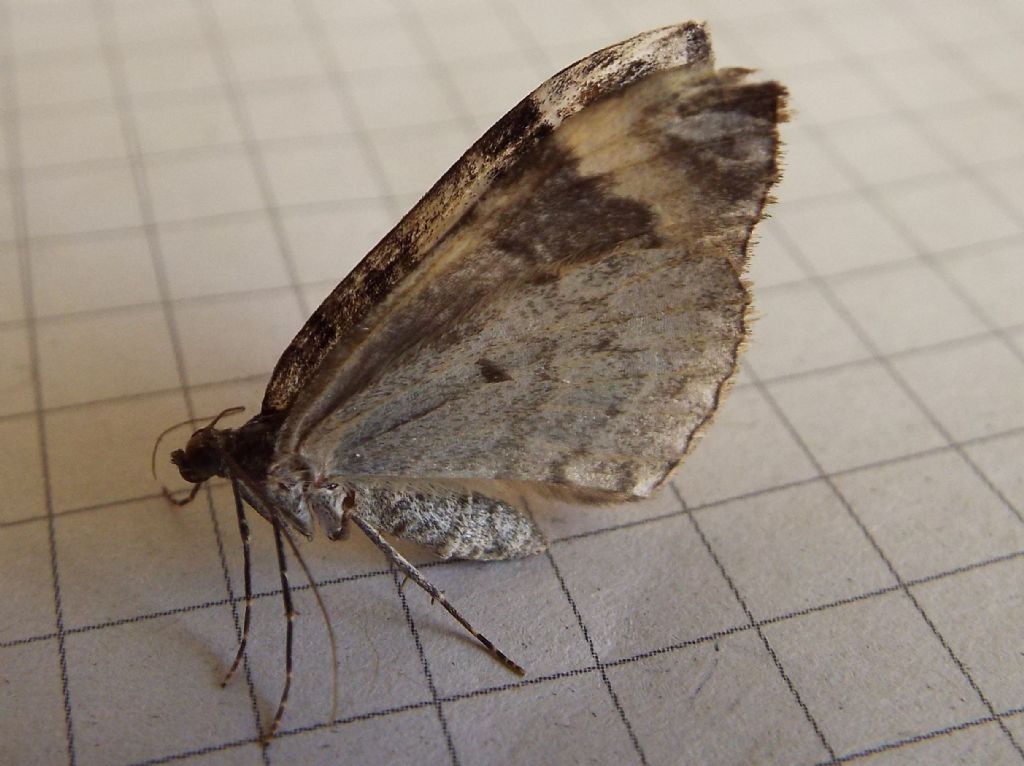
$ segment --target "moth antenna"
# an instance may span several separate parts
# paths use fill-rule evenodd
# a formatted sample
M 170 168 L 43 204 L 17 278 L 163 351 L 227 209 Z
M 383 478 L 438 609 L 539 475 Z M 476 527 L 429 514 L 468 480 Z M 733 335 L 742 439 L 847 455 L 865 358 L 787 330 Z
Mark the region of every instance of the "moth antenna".
M 235 657 L 229 670 L 221 683 L 222 688 L 226 686 L 238 668 L 244 655 L 251 625 L 252 589 L 251 564 L 251 542 L 250 529 L 246 518 L 238 481 L 232 473 L 231 481 L 239 529 L 243 545 L 243 573 L 245 598 L 243 613 L 243 626 Z
M 161 441 L 171 432 L 183 426 L 191 424 L 206 418 L 191 418 L 170 426 L 162 431 L 158 436 L 154 444 L 151 456 L 151 473 L 154 480 L 157 480 L 156 469 L 156 457 Z
M 288 544 L 300 565 L 313 593 L 325 623 L 330 645 L 332 661 L 332 705 L 331 722 L 337 718 L 339 694 L 339 681 L 337 640 L 325 605 L 314 577 L 270 498 L 265 492 L 226 451 L 223 456 L 232 477 L 232 481 L 240 483 L 248 492 L 248 501 L 258 509 L 265 511 L 267 516 L 273 520 L 276 535 L 278 529 Z M 264 739 L 265 744 L 272 738 L 280 722 L 279 716 L 283 714 L 284 699 L 269 733 Z M 287 583 L 286 568 L 281 570 L 283 575 L 282 588 Z M 290 636 L 291 626 L 290 619 L 288 628 Z M 288 604 L 291 601 L 289 591 Z M 287 681 L 290 685 L 290 674 Z
M 274 530 L 276 548 L 281 582 L 283 603 L 286 617 L 286 638 L 285 681 L 278 707 L 270 727 L 262 741 L 263 746 L 267 746 L 274 736 L 280 725 L 288 701 L 293 674 L 294 622 L 296 615 L 293 605 L 287 569 L 287 563 L 282 536 L 282 525 L 275 515 L 272 522 Z
M 353 520 L 374 544 L 378 546 L 398 569 L 411 579 L 440 604 L 499 662 L 515 674 L 522 676 L 526 674 L 523 668 L 494 646 L 492 642 L 476 630 L 447 599 L 445 595 L 432 584 L 407 560 L 394 548 L 368 523 L 356 514 L 350 514 Z
M 224 410 L 216 416 L 213 419 L 205 428 L 213 428 L 223 417 L 242 413 L 245 411 L 245 407 L 240 405 L 238 406 L 231 407 Z

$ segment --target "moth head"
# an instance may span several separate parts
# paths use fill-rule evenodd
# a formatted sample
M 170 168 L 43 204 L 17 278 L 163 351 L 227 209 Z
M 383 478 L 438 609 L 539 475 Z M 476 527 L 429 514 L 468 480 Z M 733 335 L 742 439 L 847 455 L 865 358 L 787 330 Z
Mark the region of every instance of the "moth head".
M 216 475 L 222 474 L 224 469 L 222 454 L 223 448 L 216 436 L 216 432 L 210 426 L 195 431 L 190 438 L 184 450 L 174 450 L 171 455 L 171 461 L 177 467 L 182 478 L 191 483 L 199 484 Z

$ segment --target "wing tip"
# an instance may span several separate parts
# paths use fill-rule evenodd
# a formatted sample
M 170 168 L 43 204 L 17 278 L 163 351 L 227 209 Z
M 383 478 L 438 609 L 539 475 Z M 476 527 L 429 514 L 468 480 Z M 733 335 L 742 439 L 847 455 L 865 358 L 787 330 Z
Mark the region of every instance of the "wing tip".
M 481 136 L 474 146 L 485 158 L 491 159 L 500 157 L 524 142 L 549 132 L 568 116 L 601 97 L 624 87 L 657 71 L 685 66 L 701 67 L 713 65 L 713 54 L 709 35 L 703 22 L 689 21 L 644 32 L 599 50 L 565 67 L 525 97 Z
M 672 68 L 682 66 L 711 65 L 714 59 L 710 35 L 707 29 L 706 22 L 690 20 L 645 31 L 595 52 L 575 64 L 581 64 L 590 60 L 617 57 L 629 59 L 647 56 L 652 58 L 656 69 Z
M 712 65 L 714 60 L 710 36 L 707 30 L 705 22 L 690 21 L 677 26 L 683 38 L 683 48 L 686 55 L 686 62 L 692 65 L 703 64 Z

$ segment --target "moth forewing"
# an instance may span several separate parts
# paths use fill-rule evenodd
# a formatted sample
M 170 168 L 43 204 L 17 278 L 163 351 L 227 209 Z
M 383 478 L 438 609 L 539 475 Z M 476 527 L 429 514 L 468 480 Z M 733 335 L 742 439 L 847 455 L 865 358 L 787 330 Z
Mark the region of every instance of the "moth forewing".
M 646 496 L 662 484 L 692 447 L 720 404 L 747 336 L 750 292 L 743 278 L 752 233 L 778 175 L 778 123 L 784 119 L 785 90 L 776 83 L 752 81 L 745 70 L 712 70 L 710 44 L 702 26 L 691 23 L 645 33 L 582 60 L 549 79 L 489 130 L 327 298 L 281 357 L 265 393 L 262 411 L 238 430 L 201 428 L 174 458 L 184 478 L 198 483 L 215 474 L 230 477 L 238 499 L 240 528 L 248 551 L 242 499 L 275 527 L 286 613 L 290 615 L 285 542 L 305 568 L 288 528 L 311 535 L 316 524 L 332 539 L 341 538 L 351 521 L 404 573 L 444 606 L 495 658 L 517 673 L 522 669 L 479 633 L 385 538 L 386 534 L 419 543 L 444 558 L 509 559 L 542 551 L 548 543 L 517 499 L 522 491 L 588 504 Z M 268 735 L 272 736 L 284 714 L 284 696 Z
M 532 481 L 643 496 L 663 481 L 718 402 L 718 390 L 734 371 L 750 296 L 740 277 L 749 233 L 774 172 L 776 85 L 746 85 L 740 72 L 716 74 L 672 70 L 652 75 L 566 119 L 560 128 L 525 152 L 516 166 L 494 182 L 460 224 L 423 257 L 420 267 L 375 306 L 359 342 L 330 350 L 281 428 L 278 446 L 330 474 Z M 704 126 L 709 140 L 698 142 L 691 124 L 706 115 L 679 113 L 678 99 L 701 98 L 706 110 L 727 110 Z M 749 93 L 751 114 L 736 111 L 736 98 Z
M 700 69 L 711 67 L 712 55 L 708 35 L 701 24 L 690 22 L 646 32 L 592 54 L 557 73 L 514 107 L 482 136 L 330 294 L 283 353 L 268 384 L 263 404 L 264 412 L 287 411 L 300 393 L 308 392 L 307 384 L 326 354 L 340 342 L 358 336 L 368 310 L 419 265 L 421 258 L 461 220 L 495 179 L 517 163 L 523 152 L 561 125 L 564 120 L 602 98 L 628 86 L 652 72 L 681 67 Z

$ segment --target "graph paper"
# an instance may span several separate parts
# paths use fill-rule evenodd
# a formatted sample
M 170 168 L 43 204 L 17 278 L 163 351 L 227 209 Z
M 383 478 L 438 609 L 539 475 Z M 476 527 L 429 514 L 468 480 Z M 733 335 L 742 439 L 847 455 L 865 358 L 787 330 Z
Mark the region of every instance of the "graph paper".
M 7 764 L 886 764 L 1024 764 L 1024 112 L 1024 6 L 1015 0 L 671 2 L 592 0 L 296 0 L 292 1 L 4 0 L 0 4 L 0 594 L 0 762 Z M 540 507 L 535 517 L 553 542 L 548 553 L 516 563 L 443 563 L 408 545 L 401 549 L 528 672 L 519 680 L 487 657 L 422 593 L 401 583 L 366 539 L 303 545 L 339 638 L 340 702 L 332 720 L 329 645 L 309 589 L 299 586 L 295 689 L 280 734 L 266 750 L 259 745 L 283 684 L 284 627 L 270 530 L 255 524 L 255 622 L 243 673 L 221 690 L 241 627 L 241 554 L 228 487 L 215 483 L 185 509 L 170 508 L 147 472 L 154 437 L 169 424 L 239 404 L 256 407 L 275 361 L 314 306 L 484 129 L 547 76 L 589 52 L 650 27 L 706 19 L 720 65 L 751 66 L 789 86 L 795 115 L 785 130 L 785 177 L 751 265 L 759 316 L 740 380 L 709 434 L 666 491 L 648 502 L 619 508 Z M 181 430 L 160 455 L 161 478 L 182 490 L 165 455 L 188 435 Z

